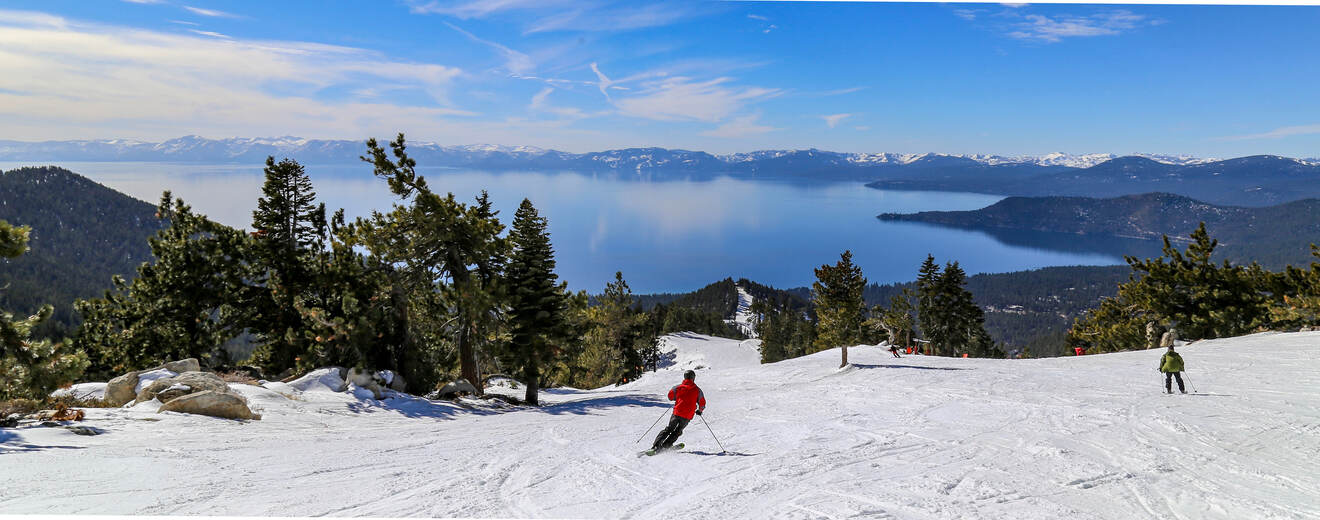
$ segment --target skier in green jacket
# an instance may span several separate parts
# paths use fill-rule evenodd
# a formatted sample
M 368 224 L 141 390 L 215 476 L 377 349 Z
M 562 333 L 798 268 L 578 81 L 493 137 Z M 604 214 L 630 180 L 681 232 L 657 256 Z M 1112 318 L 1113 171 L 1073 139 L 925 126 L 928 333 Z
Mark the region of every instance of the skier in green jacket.
M 1170 344 L 1167 348 L 1167 352 L 1161 357 L 1159 370 L 1165 374 L 1165 379 L 1166 393 L 1171 393 L 1172 385 L 1172 379 L 1176 378 L 1180 392 L 1184 394 L 1186 393 L 1181 373 L 1184 369 L 1184 363 L 1182 357 L 1174 350 L 1174 346 Z

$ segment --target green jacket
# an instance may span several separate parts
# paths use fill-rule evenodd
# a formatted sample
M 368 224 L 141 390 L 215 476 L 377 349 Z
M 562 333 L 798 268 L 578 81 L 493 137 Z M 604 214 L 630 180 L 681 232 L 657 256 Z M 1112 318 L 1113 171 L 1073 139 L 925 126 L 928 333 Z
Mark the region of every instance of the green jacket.
M 1184 369 L 1184 365 L 1183 360 L 1177 352 L 1166 352 L 1162 357 L 1160 363 L 1160 370 L 1167 373 L 1172 372 L 1182 372 Z

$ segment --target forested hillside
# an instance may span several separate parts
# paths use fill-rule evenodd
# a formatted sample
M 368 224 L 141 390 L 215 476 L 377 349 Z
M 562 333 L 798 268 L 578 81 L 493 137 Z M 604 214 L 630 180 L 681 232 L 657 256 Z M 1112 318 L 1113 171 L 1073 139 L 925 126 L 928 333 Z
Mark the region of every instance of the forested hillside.
M 162 223 L 154 217 L 155 206 L 120 193 L 67 170 L 56 167 L 29 167 L 0 173 L 0 220 L 32 228 L 28 254 L 4 262 L 0 277 L 0 308 L 24 317 L 46 303 L 55 306 L 55 314 L 34 333 L 38 337 L 54 337 L 70 334 L 77 320 L 72 307 L 74 299 L 97 296 L 112 287 L 111 278 L 116 274 L 131 277 L 139 264 L 151 259 L 147 238 L 160 229 Z
M 1302 264 L 1310 261 L 1309 244 L 1320 243 L 1320 199 L 1306 199 L 1268 207 L 1247 207 L 1215 205 L 1183 196 L 1166 193 L 1148 193 L 1105 199 L 1082 197 L 1010 197 L 985 208 L 969 211 L 931 211 L 909 214 L 886 213 L 878 216 L 881 220 L 913 221 L 974 230 L 1013 230 L 1080 235 L 1088 238 L 1113 237 L 1144 239 L 1156 244 L 1164 235 L 1177 242 L 1184 242 L 1202 221 L 1210 234 L 1220 242 L 1219 257 L 1242 263 L 1257 261 L 1270 268 L 1280 268 L 1288 264 Z

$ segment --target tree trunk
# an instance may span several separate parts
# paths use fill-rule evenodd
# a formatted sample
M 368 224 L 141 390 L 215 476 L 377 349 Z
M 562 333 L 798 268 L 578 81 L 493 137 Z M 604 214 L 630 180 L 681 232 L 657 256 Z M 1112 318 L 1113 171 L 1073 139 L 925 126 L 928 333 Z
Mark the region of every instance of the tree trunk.
M 848 350 L 845 344 L 841 349 L 842 355 L 842 359 L 841 363 L 840 368 L 846 367 L 848 364 Z
M 484 389 L 477 385 L 481 380 L 476 358 L 476 353 L 471 341 L 471 331 L 473 324 L 470 317 L 471 313 L 469 298 L 465 291 L 471 290 L 469 283 L 470 276 L 465 266 L 456 263 L 452 275 L 453 281 L 460 293 L 457 311 L 460 323 L 460 332 L 458 340 L 461 373 L 463 378 L 467 380 L 476 387 L 477 395 L 484 395 Z
M 528 405 L 539 406 L 538 398 L 539 388 L 539 369 L 537 361 L 535 358 L 536 352 L 530 352 L 528 358 L 527 364 L 524 371 L 526 380 L 525 383 L 526 388 L 525 401 Z

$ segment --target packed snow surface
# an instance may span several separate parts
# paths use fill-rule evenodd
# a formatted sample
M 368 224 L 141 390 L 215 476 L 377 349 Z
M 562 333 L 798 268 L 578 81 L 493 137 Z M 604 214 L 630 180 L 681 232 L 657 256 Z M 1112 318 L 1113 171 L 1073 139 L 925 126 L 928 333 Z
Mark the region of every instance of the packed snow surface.
M 752 338 L 758 337 L 756 333 L 756 315 L 750 310 L 755 299 L 741 286 L 736 286 L 738 301 L 733 318 L 725 322 L 737 327 L 740 332 L 746 336 Z
M 402 395 L 379 401 L 310 384 L 297 401 L 262 387 L 234 384 L 265 417 L 249 422 L 130 409 L 90 410 L 85 424 L 105 432 L 89 438 L 59 428 L 0 428 L 0 514 L 112 514 L 157 515 L 602 518 L 977 518 L 1164 519 L 1320 518 L 1320 333 L 1291 333 L 1198 342 L 1181 348 L 1196 393 L 1165 395 L 1156 368 L 1162 350 L 1039 360 L 980 360 L 909 356 L 897 359 L 878 347 L 850 347 L 851 365 L 840 370 L 838 349 L 770 365 L 757 365 L 754 341 L 742 342 L 689 334 L 668 337 L 665 368 L 619 388 L 544 391 L 542 408 L 509 407 L 497 401 L 431 401 Z M 646 428 L 668 414 L 664 391 L 679 381 L 682 368 L 695 367 L 709 404 L 706 414 L 687 426 L 684 451 L 637 457 L 657 432 Z

